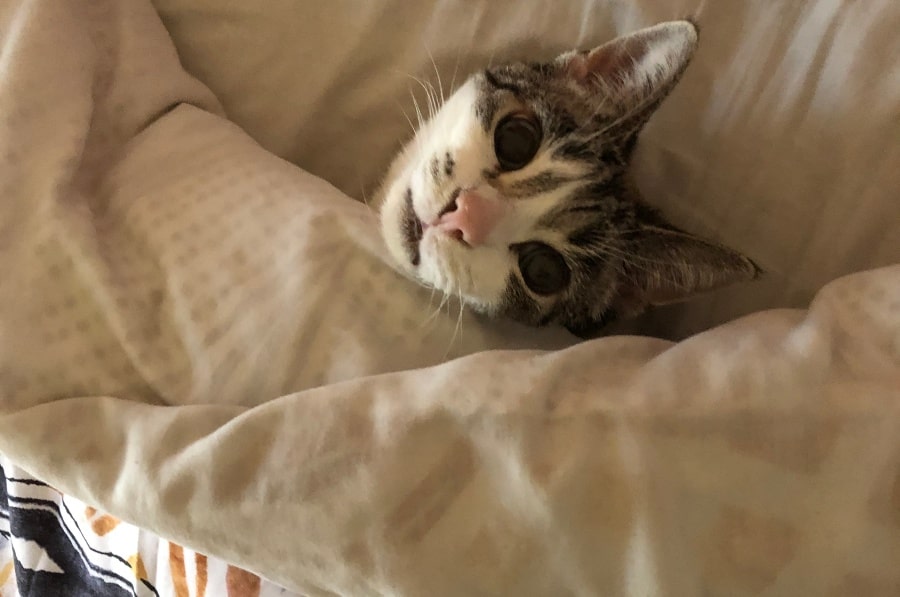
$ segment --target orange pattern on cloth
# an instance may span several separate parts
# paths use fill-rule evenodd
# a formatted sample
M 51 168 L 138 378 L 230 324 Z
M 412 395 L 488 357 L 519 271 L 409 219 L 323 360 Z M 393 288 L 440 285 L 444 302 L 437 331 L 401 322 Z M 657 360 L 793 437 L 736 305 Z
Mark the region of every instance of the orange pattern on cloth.
M 134 572 L 135 576 L 138 580 L 148 579 L 148 575 L 142 559 L 139 554 L 135 554 L 128 558 L 128 563 L 132 568 Z
M 199 597 L 203 597 L 206 592 L 208 574 L 207 570 L 208 564 L 208 557 L 202 554 L 195 553 L 196 579 L 196 589 L 197 587 L 196 596 Z
M 261 581 L 260 577 L 247 571 L 233 566 L 229 566 L 226 575 L 226 585 L 228 597 L 258 597 L 260 593 Z
M 98 511 L 94 508 L 86 505 L 84 513 L 85 517 L 90 523 L 90 525 L 95 534 L 102 537 L 113 530 L 120 524 L 120 520 L 110 515 L 100 513 L 98 516 Z
M 189 589 L 187 585 L 185 565 L 183 548 L 179 545 L 169 542 L 169 563 L 173 587 L 176 597 L 190 597 Z
M 0 571 L 0 587 L 2 587 L 8 580 L 11 576 L 14 568 L 13 562 L 8 562 Z M 0 597 L 2 597 L 2 593 L 0 593 Z

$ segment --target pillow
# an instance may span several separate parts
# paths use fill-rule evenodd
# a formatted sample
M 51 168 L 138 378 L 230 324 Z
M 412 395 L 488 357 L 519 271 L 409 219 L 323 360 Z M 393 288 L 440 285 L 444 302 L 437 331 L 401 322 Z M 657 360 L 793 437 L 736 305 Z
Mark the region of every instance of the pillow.
M 826 1 L 727 4 L 661 0 L 610 1 L 562 0 L 551 4 L 452 0 L 307 3 L 275 0 L 248 3 L 235 0 L 154 0 L 187 68 L 218 94 L 229 116 L 265 147 L 329 181 L 354 198 L 370 197 L 395 150 L 410 133 L 405 114 L 414 114 L 410 91 L 424 104 L 424 94 L 413 76 L 437 84 L 437 70 L 445 91 L 475 69 L 510 58 L 548 58 L 573 47 L 587 48 L 642 26 L 697 13 L 702 30 L 699 51 L 680 84 L 645 130 L 635 162 L 636 177 L 648 200 L 685 228 L 717 239 L 753 257 L 768 273 L 761 281 L 720 291 L 689 303 L 660 309 L 626 330 L 680 337 L 763 307 L 804 306 L 824 283 L 843 274 L 900 261 L 900 235 L 893 233 L 900 218 L 896 189 L 900 187 L 900 132 L 898 70 L 900 7 L 894 0 L 841 3 Z

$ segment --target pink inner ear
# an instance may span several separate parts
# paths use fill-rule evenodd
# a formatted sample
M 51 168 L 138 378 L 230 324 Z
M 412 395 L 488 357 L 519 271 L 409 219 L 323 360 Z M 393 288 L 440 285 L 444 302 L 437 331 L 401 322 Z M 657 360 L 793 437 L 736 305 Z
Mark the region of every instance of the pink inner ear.
M 697 34 L 695 26 L 687 22 L 676 22 L 657 25 L 617 38 L 598 47 L 587 53 L 571 53 L 564 55 L 565 72 L 572 80 L 586 88 L 591 93 L 599 91 L 612 98 L 622 108 L 640 103 L 650 97 L 662 98 L 668 93 L 690 60 L 697 43 Z M 644 111 L 634 122 L 645 120 L 649 113 Z
M 598 51 L 588 56 L 589 70 L 603 77 L 617 74 L 634 68 L 635 64 L 647 50 L 647 46 L 642 43 L 623 43 L 615 46 L 606 51 Z
M 570 59 L 567 65 L 567 73 L 580 83 L 589 83 L 592 78 L 611 79 L 621 79 L 623 74 L 633 70 L 638 62 L 649 49 L 649 45 L 643 40 L 633 39 L 615 40 L 595 49 L 587 54 L 577 54 Z
M 566 65 L 566 73 L 575 80 L 581 83 L 585 82 L 589 74 L 587 55 L 578 53 L 570 58 Z

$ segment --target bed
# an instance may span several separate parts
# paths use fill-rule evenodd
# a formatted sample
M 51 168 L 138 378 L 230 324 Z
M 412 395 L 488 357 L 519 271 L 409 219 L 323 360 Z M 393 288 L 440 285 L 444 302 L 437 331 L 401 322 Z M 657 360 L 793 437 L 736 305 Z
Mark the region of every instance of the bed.
M 900 40 L 900 7 L 893 0 L 718 3 L 566 0 L 532 4 L 441 0 L 313 3 L 192 0 L 10 0 L 0 10 L 0 596 L 535 595 L 900 595 Z M 530 329 L 446 306 L 392 269 L 366 201 L 409 128 L 403 113 L 424 97 L 416 78 L 447 86 L 486 63 L 595 45 L 620 33 L 689 14 L 701 23 L 700 50 L 682 82 L 643 133 L 634 171 L 645 195 L 680 225 L 728 242 L 763 266 L 765 278 L 652 312 L 604 337 L 582 343 L 560 329 Z

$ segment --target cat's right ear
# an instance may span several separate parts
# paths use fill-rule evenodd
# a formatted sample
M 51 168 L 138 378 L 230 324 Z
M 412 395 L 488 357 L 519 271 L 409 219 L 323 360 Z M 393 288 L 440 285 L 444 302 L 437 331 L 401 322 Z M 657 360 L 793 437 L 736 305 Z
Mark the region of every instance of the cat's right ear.
M 561 65 L 565 74 L 576 82 L 602 94 L 604 101 L 611 101 L 622 111 L 629 113 L 629 120 L 635 119 L 632 125 L 638 127 L 643 124 L 658 104 L 672 89 L 689 63 L 697 45 L 698 33 L 696 26 L 691 21 L 673 21 L 640 30 L 614 39 L 588 52 L 571 52 L 560 56 L 557 60 Z

